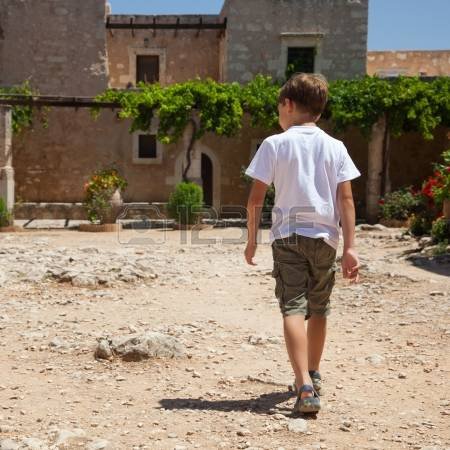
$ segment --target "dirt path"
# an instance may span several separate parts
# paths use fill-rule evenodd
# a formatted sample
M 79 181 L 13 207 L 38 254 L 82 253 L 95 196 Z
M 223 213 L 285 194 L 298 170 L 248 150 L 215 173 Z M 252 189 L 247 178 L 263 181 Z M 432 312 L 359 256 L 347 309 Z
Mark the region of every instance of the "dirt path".
M 439 272 L 412 265 L 399 256 L 417 246 L 415 240 L 398 240 L 400 229 L 381 231 L 357 231 L 357 243 L 364 266 L 360 285 L 348 285 L 338 273 L 329 320 L 328 340 L 321 369 L 326 389 L 322 413 L 304 423 L 290 412 L 295 399 L 287 388 L 293 377 L 282 340 L 282 324 L 273 290 L 271 251 L 268 244 L 259 246 L 256 269 L 243 264 L 243 243 L 191 243 L 191 233 L 186 234 L 187 243 L 180 243 L 180 232 L 132 232 L 96 235 L 68 231 L 36 232 L 0 235 L 0 448 L 15 448 L 9 438 L 22 445 L 16 448 L 95 449 L 322 449 L 450 449 L 449 347 L 450 331 L 450 281 L 448 267 L 440 266 Z M 178 338 L 186 347 L 187 355 L 179 359 L 154 359 L 138 362 L 97 360 L 93 357 L 98 338 L 148 331 L 160 331 Z M 46 266 L 76 267 L 77 271 L 117 274 L 129 262 L 126 281 L 107 278 L 98 287 L 39 279 Z M 204 230 L 200 237 L 220 240 L 240 237 L 241 229 Z M 142 272 L 154 272 L 158 278 L 145 278 Z

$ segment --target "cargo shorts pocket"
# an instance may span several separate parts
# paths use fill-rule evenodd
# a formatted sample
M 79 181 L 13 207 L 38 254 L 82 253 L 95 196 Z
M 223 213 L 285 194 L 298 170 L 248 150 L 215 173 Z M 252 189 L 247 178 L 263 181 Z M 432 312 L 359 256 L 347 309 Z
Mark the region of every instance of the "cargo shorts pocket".
M 274 266 L 272 272 L 272 276 L 275 280 L 275 295 L 276 297 L 279 301 L 281 303 L 283 296 L 283 282 L 281 276 L 280 266 L 278 262 L 274 262 Z

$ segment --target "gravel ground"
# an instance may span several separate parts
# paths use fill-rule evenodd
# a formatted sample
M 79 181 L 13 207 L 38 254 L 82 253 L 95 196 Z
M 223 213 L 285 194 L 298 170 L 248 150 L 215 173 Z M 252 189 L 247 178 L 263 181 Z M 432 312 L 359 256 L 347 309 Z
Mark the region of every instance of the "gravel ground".
M 314 418 L 305 419 L 291 412 L 295 399 L 287 386 L 294 380 L 284 346 L 281 318 L 273 291 L 271 249 L 267 243 L 268 231 L 263 230 L 264 243 L 258 247 L 256 267 L 246 266 L 243 257 L 242 230 L 236 228 L 205 230 L 196 237 L 190 232 L 156 230 L 98 234 L 59 230 L 0 233 L 0 449 L 245 449 L 450 449 L 449 347 L 450 331 L 450 264 L 447 258 L 430 258 L 416 252 L 419 243 L 401 230 L 359 226 L 356 241 L 363 265 L 359 285 L 351 285 L 338 274 L 329 318 L 328 337 L 321 369 L 324 380 L 323 410 Z M 179 355 L 127 361 L 117 355 L 105 360 L 93 357 L 100 340 L 137 336 L 157 331 L 184 349 Z

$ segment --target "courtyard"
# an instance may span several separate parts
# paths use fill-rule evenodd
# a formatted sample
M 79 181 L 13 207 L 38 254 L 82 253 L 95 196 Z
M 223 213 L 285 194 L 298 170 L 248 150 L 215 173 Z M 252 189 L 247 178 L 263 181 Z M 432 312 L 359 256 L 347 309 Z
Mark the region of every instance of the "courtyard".
M 265 229 L 254 268 L 244 264 L 243 228 L 205 229 L 199 233 L 161 230 L 127 230 L 116 233 L 87 233 L 63 230 L 42 230 L 0 234 L 1 271 L 0 310 L 0 448 L 5 449 L 189 449 L 236 448 L 285 450 L 304 449 L 442 449 L 450 447 L 448 382 L 450 366 L 448 357 L 450 277 L 447 257 L 427 257 L 418 251 L 421 243 L 400 228 L 359 225 L 356 232 L 356 243 L 362 264 L 360 284 L 349 284 L 338 271 L 321 371 L 324 378 L 323 410 L 314 419 L 298 417 L 291 412 L 295 398 L 288 386 L 294 381 L 284 345 L 282 323 L 273 291 L 271 249 L 267 242 L 268 233 Z M 116 355 L 107 359 L 94 357 L 99 341 L 120 336 L 137 336 L 147 332 L 157 332 L 180 343 L 182 355 L 128 361 Z

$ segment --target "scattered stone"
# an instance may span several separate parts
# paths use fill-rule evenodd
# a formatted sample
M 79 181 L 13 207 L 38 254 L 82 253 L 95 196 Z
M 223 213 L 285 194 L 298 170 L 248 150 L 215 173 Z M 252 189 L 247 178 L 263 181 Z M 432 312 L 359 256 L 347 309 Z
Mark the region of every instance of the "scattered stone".
M 299 433 L 306 433 L 308 428 L 307 425 L 307 421 L 304 419 L 298 418 L 296 419 L 290 419 L 288 423 L 288 430 L 292 432 Z
M 382 356 L 378 354 L 374 354 L 367 357 L 365 359 L 373 365 L 378 365 L 382 364 L 385 360 L 386 359 Z
M 0 450 L 19 450 L 20 447 L 19 444 L 11 439 L 5 439 L 0 441 Z
M 256 345 L 277 344 L 281 344 L 283 340 L 279 337 L 275 336 L 271 337 L 265 336 L 256 335 L 252 335 L 248 337 L 248 342 L 252 345 Z
M 138 334 L 114 337 L 113 339 L 101 338 L 95 352 L 95 356 L 99 358 L 106 356 L 108 360 L 110 354 L 119 356 L 125 361 L 139 361 L 156 357 L 166 357 L 171 358 L 184 356 L 185 352 L 184 346 L 174 337 L 162 333 L 146 331 L 142 334 Z

